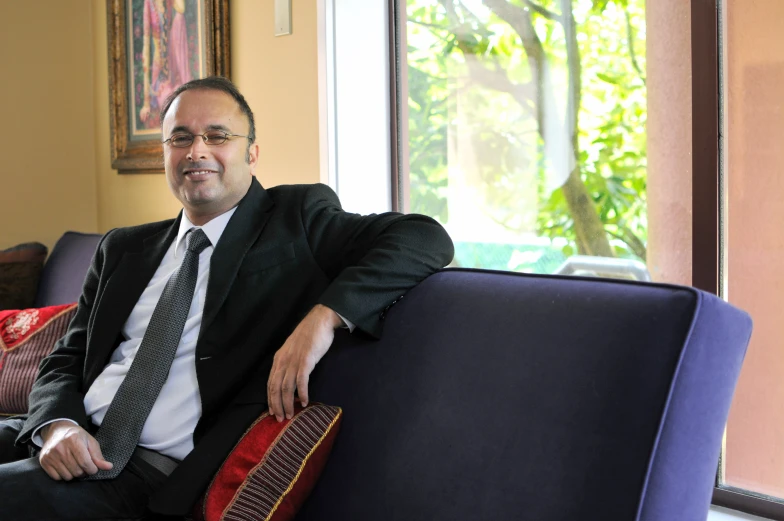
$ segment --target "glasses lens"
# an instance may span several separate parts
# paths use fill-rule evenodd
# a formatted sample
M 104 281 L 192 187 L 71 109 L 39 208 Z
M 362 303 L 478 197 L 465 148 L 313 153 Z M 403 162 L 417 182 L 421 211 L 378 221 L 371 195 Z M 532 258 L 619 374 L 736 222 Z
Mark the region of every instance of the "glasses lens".
M 211 145 L 219 145 L 224 143 L 228 138 L 227 134 L 221 131 L 213 130 L 214 131 L 209 131 L 204 134 L 206 144 Z
M 171 145 L 175 147 L 185 147 L 190 146 L 193 142 L 194 136 L 190 134 L 176 134 L 170 137 L 170 141 Z

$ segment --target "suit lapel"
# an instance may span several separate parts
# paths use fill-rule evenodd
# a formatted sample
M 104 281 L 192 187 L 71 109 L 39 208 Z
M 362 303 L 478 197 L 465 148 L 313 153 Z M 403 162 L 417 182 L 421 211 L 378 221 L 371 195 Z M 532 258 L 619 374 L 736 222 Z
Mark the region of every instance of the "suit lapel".
M 180 216 L 169 227 L 136 243 L 129 244 L 116 268 L 111 275 L 101 296 L 101 303 L 107 304 L 98 307 L 94 321 L 95 326 L 91 336 L 90 344 L 94 348 L 89 351 L 92 359 L 85 362 L 89 372 L 86 377 L 88 386 L 105 365 L 106 358 L 114 347 L 122 327 L 154 274 L 179 228 Z
M 203 338 L 204 332 L 210 327 L 229 292 L 245 255 L 258 238 L 270 216 L 273 203 L 271 198 L 254 177 L 248 192 L 239 204 L 222 235 L 211 258 L 210 272 L 199 337 Z

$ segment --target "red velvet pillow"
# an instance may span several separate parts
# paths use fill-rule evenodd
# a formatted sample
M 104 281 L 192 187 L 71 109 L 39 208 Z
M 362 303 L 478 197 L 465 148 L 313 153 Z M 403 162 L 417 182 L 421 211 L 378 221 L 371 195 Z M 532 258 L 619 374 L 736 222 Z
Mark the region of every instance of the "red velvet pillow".
M 278 422 L 266 412 L 251 425 L 223 464 L 194 513 L 196 519 L 208 521 L 283 521 L 293 519 L 315 484 L 326 462 L 339 429 L 342 413 L 340 408 L 317 403 L 312 403 L 303 409 L 297 405 L 293 419 Z
M 40 361 L 51 352 L 56 342 L 64 335 L 77 307 L 76 303 L 36 309 L 12 310 L 0 311 L 0 416 L 24 414 L 28 411 L 28 397 L 37 374 Z

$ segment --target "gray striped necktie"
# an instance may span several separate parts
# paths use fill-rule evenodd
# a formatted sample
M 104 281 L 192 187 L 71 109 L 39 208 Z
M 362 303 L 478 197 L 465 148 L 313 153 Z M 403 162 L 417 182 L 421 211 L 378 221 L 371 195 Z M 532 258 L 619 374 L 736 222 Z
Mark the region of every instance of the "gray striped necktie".
M 95 436 L 100 445 L 104 459 L 114 464 L 113 468 L 107 471 L 99 470 L 96 474 L 84 478 L 90 480 L 113 479 L 124 469 L 135 450 L 147 418 L 166 380 L 179 343 L 193 298 L 198 273 L 199 253 L 212 244 L 201 229 L 190 231 L 187 250 L 181 266 L 169 279 L 155 308 L 133 362 L 113 399 Z

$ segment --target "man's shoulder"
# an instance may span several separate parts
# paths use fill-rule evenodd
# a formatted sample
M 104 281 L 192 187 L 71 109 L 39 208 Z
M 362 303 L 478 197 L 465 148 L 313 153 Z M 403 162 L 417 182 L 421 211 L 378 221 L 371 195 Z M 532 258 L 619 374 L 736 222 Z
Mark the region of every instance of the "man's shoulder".
M 125 227 L 119 227 L 111 230 L 105 234 L 103 241 L 104 247 L 108 248 L 119 245 L 139 242 L 164 231 L 168 229 L 175 223 L 176 219 L 168 219 L 168 220 Z
M 304 204 L 308 201 L 316 199 L 327 199 L 338 203 L 338 197 L 330 186 L 320 183 L 314 183 L 312 184 L 302 184 L 280 185 L 266 189 L 268 194 L 275 203 L 283 203 L 288 206 L 294 203 Z
M 326 192 L 335 193 L 328 185 L 321 183 L 312 183 L 308 184 L 302 183 L 304 184 L 295 184 L 277 185 L 266 189 L 270 195 L 289 196 L 302 195 L 311 192 Z

